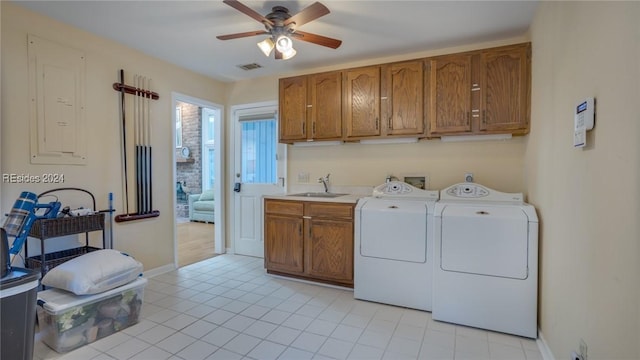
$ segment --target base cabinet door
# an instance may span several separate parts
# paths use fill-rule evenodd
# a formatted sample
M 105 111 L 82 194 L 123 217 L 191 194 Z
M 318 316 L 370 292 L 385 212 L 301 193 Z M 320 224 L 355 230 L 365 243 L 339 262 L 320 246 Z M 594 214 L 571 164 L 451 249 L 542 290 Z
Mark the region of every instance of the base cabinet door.
M 327 280 L 331 280 L 343 283 L 353 284 L 353 221 L 349 220 L 311 219 L 307 222 L 308 233 L 305 240 L 306 256 L 306 271 L 310 276 Z
M 302 218 L 284 215 L 266 214 L 265 219 L 265 260 L 267 269 L 278 271 L 297 273 L 303 273 L 304 269 L 304 263 L 303 222 Z

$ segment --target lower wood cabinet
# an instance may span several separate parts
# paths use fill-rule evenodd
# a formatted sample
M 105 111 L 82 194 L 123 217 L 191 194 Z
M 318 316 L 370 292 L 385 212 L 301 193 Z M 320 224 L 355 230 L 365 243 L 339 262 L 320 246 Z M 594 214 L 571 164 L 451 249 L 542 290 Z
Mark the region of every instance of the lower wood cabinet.
M 354 228 L 353 217 L 355 204 L 343 203 L 321 202 L 269 199 L 265 199 L 265 216 L 264 220 L 265 232 L 265 264 L 267 272 L 277 274 L 291 276 L 349 287 L 353 287 L 353 232 Z

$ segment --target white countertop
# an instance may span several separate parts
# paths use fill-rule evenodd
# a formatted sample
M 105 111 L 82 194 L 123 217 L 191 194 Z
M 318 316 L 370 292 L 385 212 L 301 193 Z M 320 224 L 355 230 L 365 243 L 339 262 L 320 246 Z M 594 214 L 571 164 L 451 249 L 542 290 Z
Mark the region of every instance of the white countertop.
M 279 195 L 264 195 L 263 198 L 268 199 L 288 200 L 297 201 L 329 202 L 340 203 L 357 203 L 358 199 L 369 195 L 364 195 L 348 194 L 341 196 L 329 198 L 325 197 L 300 196 L 296 196 L 284 194 Z
M 331 193 L 346 194 L 346 195 L 330 198 L 322 197 L 300 196 L 294 196 L 290 194 L 296 194 L 308 192 L 323 192 L 321 185 L 293 185 L 286 194 L 282 194 L 264 195 L 263 198 L 270 199 L 304 201 L 323 202 L 346 203 L 357 203 L 358 199 L 372 195 L 373 186 L 335 186 L 331 185 L 329 189 Z

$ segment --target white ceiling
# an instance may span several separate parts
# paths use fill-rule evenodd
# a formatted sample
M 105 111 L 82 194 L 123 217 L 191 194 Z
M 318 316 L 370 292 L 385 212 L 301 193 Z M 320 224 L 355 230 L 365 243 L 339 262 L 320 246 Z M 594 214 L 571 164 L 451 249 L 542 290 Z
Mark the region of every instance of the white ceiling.
M 28 1 L 16 0 L 18 4 L 63 22 L 126 45 L 152 56 L 222 81 L 232 81 L 277 74 L 375 58 L 509 38 L 525 34 L 532 20 L 538 1 L 440 1 L 320 0 L 332 13 L 301 26 L 299 30 L 339 39 L 344 42 L 337 50 L 301 41 L 293 41 L 298 54 L 291 60 L 277 60 L 265 57 L 255 44 L 267 36 L 259 36 L 222 41 L 215 38 L 219 35 L 265 29 L 262 24 L 219 1 Z M 293 15 L 314 2 L 309 0 L 295 1 L 240 1 L 262 15 L 270 13 L 272 7 L 278 5 L 287 7 Z M 264 68 L 248 71 L 242 70 L 236 66 L 256 62 Z

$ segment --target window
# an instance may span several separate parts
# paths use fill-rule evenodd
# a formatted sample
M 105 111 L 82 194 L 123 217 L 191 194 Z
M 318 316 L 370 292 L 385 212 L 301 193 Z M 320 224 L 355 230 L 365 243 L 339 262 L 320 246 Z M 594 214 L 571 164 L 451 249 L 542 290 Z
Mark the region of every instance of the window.
M 267 118 L 255 119 L 245 120 L 241 118 L 241 174 L 243 183 L 260 183 L 273 184 L 277 182 L 277 138 L 276 133 L 277 125 L 274 117 L 271 115 Z
M 215 123 L 218 111 L 206 108 L 202 108 L 202 149 L 203 153 L 202 162 L 202 190 L 213 189 L 215 182 Z
M 182 146 L 182 110 L 180 106 L 177 106 L 175 110 L 176 112 L 176 138 L 175 140 L 176 144 L 176 148 L 181 148 Z

